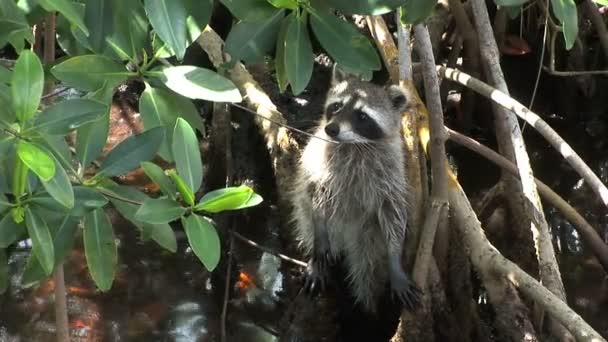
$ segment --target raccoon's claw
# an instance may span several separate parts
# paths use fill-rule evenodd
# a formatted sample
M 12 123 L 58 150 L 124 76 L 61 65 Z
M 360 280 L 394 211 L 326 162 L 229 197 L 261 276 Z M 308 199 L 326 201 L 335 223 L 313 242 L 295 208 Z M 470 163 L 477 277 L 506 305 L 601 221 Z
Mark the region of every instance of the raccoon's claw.
M 328 257 L 322 257 L 320 258 L 312 258 L 308 263 L 306 271 L 306 275 L 304 287 L 305 291 L 310 294 L 315 294 L 321 291 L 324 291 L 326 287 L 328 272 Z
M 406 309 L 412 311 L 419 307 L 421 300 L 422 292 L 410 278 L 404 273 L 398 276 L 394 276 L 391 280 L 392 294 L 404 305 Z

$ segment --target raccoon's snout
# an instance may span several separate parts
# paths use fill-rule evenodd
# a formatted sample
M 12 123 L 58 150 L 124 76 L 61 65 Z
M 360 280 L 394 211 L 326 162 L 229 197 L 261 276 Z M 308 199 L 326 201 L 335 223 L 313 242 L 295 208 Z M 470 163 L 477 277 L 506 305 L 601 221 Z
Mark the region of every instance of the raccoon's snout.
M 328 136 L 333 138 L 337 137 L 340 131 L 340 128 L 338 124 L 334 123 L 331 123 L 325 126 L 325 131 Z

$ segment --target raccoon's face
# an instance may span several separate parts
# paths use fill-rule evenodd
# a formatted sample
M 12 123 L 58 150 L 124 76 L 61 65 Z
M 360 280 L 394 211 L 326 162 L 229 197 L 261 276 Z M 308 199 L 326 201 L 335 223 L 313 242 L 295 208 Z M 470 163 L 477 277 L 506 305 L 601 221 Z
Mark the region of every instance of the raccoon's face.
M 346 74 L 338 68 L 334 67 L 332 78 L 332 86 L 328 94 L 325 107 L 325 123 L 324 131 L 329 138 L 339 142 L 350 143 L 368 143 L 392 137 L 399 134 L 401 113 L 406 105 L 406 96 L 402 89 L 397 86 L 382 87 L 361 81 Z

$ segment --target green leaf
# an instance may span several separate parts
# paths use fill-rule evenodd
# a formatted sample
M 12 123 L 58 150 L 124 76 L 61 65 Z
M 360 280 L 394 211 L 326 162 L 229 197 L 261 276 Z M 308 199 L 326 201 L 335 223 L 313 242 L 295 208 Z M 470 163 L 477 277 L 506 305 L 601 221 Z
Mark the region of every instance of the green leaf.
M 113 0 L 112 5 L 113 31 L 110 36 L 106 36 L 106 41 L 112 49 L 122 60 L 126 59 L 125 55 L 136 62 L 141 62 L 144 49 L 149 50 L 148 29 L 149 24 L 142 1 L 135 1 Z
M 242 99 L 240 93 L 232 81 L 210 70 L 193 66 L 185 65 L 172 67 L 165 67 L 151 73 L 151 75 L 158 78 L 170 89 L 183 96 L 193 99 L 199 99 L 218 102 L 240 102 Z
M 220 256 L 220 241 L 217 232 L 212 224 L 208 219 L 192 213 L 188 218 L 182 218 L 182 222 L 190 245 L 195 254 L 203 264 L 208 271 L 213 271 L 219 262 Z
M 84 223 L 84 246 L 87 263 L 91 275 L 98 288 L 103 291 L 107 291 L 111 288 L 117 265 L 117 251 L 112 226 L 107 216 L 101 207 L 92 211 L 85 216 Z
M 0 213 L 2 213 L 11 206 L 11 204 L 8 200 L 4 193 L 0 192 Z
M 52 237 L 46 223 L 39 215 L 36 211 L 28 207 L 25 212 L 25 220 L 28 233 L 31 239 L 33 252 L 39 262 L 44 270 L 46 275 L 50 275 L 52 273 L 54 266 L 54 249 Z
M 292 10 L 298 9 L 298 5 L 296 0 L 267 0 L 269 3 L 275 7 L 280 8 L 284 8 Z
M 229 187 L 212 191 L 209 192 L 202 197 L 200 201 L 194 208 L 197 211 L 205 211 L 211 213 L 215 213 L 230 210 L 236 210 L 255 206 L 262 202 L 263 198 L 257 194 L 249 187 L 245 185 L 242 185 L 238 187 Z
M 0 295 L 5 293 L 8 288 L 9 284 L 9 273 L 8 260 L 5 249 L 0 249 Z
M 0 220 L 0 250 L 8 247 L 19 239 L 21 235 L 25 232 L 25 227 L 21 224 L 16 223 L 13 218 L 9 213 L 5 213 Z
M 97 120 L 104 114 L 108 112 L 108 107 L 98 101 L 83 99 L 70 99 L 58 103 L 44 110 L 37 118 L 34 125 L 31 130 L 41 131 L 50 134 L 59 134 L 64 135 L 86 123 L 92 122 Z
M 55 162 L 51 156 L 46 152 L 34 144 L 21 140 L 17 145 L 17 153 L 21 161 L 39 177 L 44 181 L 49 181 L 55 174 Z
M 106 49 L 106 37 L 112 33 L 113 29 L 113 10 L 112 5 L 115 0 L 88 0 L 85 4 L 84 21 L 87 26 L 96 29 L 93 29 L 88 37 L 88 41 L 93 51 L 100 54 Z
M 290 15 L 289 25 L 286 33 L 285 42 L 284 60 L 287 77 L 291 86 L 293 94 L 298 95 L 306 88 L 312 75 L 314 57 L 307 27 L 307 15 L 305 13 L 299 17 L 294 14 Z
M 12 123 L 15 122 L 16 118 L 13 108 L 12 103 L 12 99 L 11 88 L 4 84 L 0 83 L 0 119 L 8 123 Z
M 88 36 L 89 32 L 83 21 L 81 16 L 74 4 L 68 0 L 38 0 L 39 4 L 47 11 L 56 11 L 60 13 L 67 18 L 70 22 L 76 26 L 81 30 Z
M 380 15 L 385 14 L 404 4 L 408 3 L 408 0 L 327 0 L 327 5 L 343 13 L 348 14 L 371 15 Z M 429 0 L 420 0 L 424 2 Z
M 160 187 L 161 191 L 171 199 L 175 199 L 175 195 L 177 191 L 175 186 L 164 172 L 162 168 L 153 163 L 149 162 L 142 162 L 140 165 L 143 169 L 147 176 L 155 183 Z
M 137 74 L 127 71 L 124 65 L 118 63 L 107 57 L 99 55 L 85 55 L 73 57 L 52 67 L 50 72 L 58 79 L 63 82 L 68 86 L 87 91 L 94 91 L 99 89 L 105 85 L 111 87 L 117 86 L 125 81 L 131 76 L 135 76 Z
M 438 0 L 407 0 L 407 4 L 402 8 L 401 19 L 403 23 L 410 24 L 416 24 L 423 21 L 431 14 Z
M 131 136 L 123 141 L 110 152 L 104 160 L 98 172 L 97 176 L 114 176 L 128 172 L 138 167 L 141 162 L 152 159 L 157 152 L 164 135 L 162 127 L 156 127 L 139 134 Z
M 574 0 L 551 0 L 551 7 L 554 14 L 558 19 L 562 25 L 563 34 L 566 45 L 566 49 L 569 50 L 573 47 L 575 41 L 578 34 L 578 23 L 577 8 Z
M 67 175 L 63 167 L 55 160 L 53 160 L 55 163 L 55 173 L 53 177 L 48 181 L 41 181 L 46 191 L 59 203 L 68 209 L 74 207 L 74 194 L 69 177 Z
M 608 0 L 593 0 L 593 2 L 594 2 L 601 5 L 608 6 Z
M 0 82 L 6 84 L 10 84 L 12 79 L 12 71 L 2 65 L 0 65 Z
M 47 192 L 43 192 L 35 195 L 31 198 L 31 202 L 46 209 L 57 212 L 64 212 L 70 216 L 79 217 L 83 216 L 90 211 L 105 206 L 108 202 L 108 200 L 93 188 L 82 186 L 77 186 L 73 188 L 74 204 L 73 208 L 70 210 L 58 202 Z
M 62 262 L 72 249 L 76 234 L 79 220 L 73 217 L 65 216 L 60 223 L 56 231 L 52 232 L 55 255 L 55 266 Z M 32 285 L 46 278 L 45 273 L 41 265 L 35 255 L 31 255 L 26 264 L 22 278 L 21 285 L 25 287 Z
M 285 10 L 280 10 L 270 17 L 257 22 L 242 21 L 236 24 L 229 33 L 225 43 L 225 51 L 235 60 L 242 60 L 248 63 L 254 63 L 260 61 L 263 56 L 272 49 L 275 44 L 281 21 L 283 19 Z
M 162 40 L 169 45 L 176 54 L 178 60 L 182 60 L 187 46 L 186 25 L 187 14 L 186 9 L 181 1 L 171 0 L 144 0 L 145 9 L 152 26 Z
M 176 123 L 173 134 L 172 150 L 176 165 L 177 172 L 191 191 L 194 193 L 200 188 L 203 176 L 202 163 L 199 146 L 195 133 L 187 122 L 179 117 Z
M 277 38 L 275 52 L 275 67 L 277 83 L 279 87 L 280 92 L 283 93 L 286 89 L 289 83 L 286 72 L 285 54 L 285 50 L 287 43 L 285 38 L 290 21 L 291 15 L 286 18 L 282 20 L 280 29 Z
M 219 0 L 223 5 L 227 7 L 234 16 L 243 21 L 248 21 L 257 22 L 271 17 L 279 11 L 267 2 L 255 0 L 256 1 L 246 0 Z
M 179 192 L 183 199 L 188 205 L 193 206 L 194 204 L 194 192 L 189 188 L 181 177 L 173 170 L 169 170 L 168 175 L 172 180 L 177 187 L 178 192 Z
M 135 219 L 144 222 L 155 224 L 159 224 L 171 222 L 180 217 L 186 212 L 186 209 L 177 202 L 173 200 L 164 198 L 160 198 L 158 199 L 150 199 L 143 203 L 135 214 Z
M 139 108 L 146 129 L 159 126 L 165 126 L 165 138 L 159 149 L 159 155 L 166 161 L 173 162 L 173 157 L 171 153 L 171 141 L 174 126 L 178 117 L 183 117 L 192 127 L 196 127 L 202 134 L 204 131 L 204 126 L 201 118 L 196 108 L 190 100 L 165 89 L 155 88 L 146 83 L 146 88 L 140 97 Z
M 321 45 L 337 63 L 359 70 L 379 70 L 381 67 L 380 59 L 375 49 L 369 40 L 364 36 L 352 25 L 322 10 L 315 10 L 311 15 L 310 20 L 312 29 L 317 39 Z
M 144 223 L 135 219 L 135 213 L 138 209 L 139 206 L 128 202 L 119 200 L 115 198 L 110 198 L 110 200 L 114 206 L 122 216 L 134 224 L 137 228 L 141 230 L 143 234 L 147 235 L 155 241 L 162 247 L 172 252 L 177 251 L 177 243 L 175 235 L 169 224 L 152 224 Z M 119 197 L 134 201 L 144 203 L 149 197 L 132 187 L 114 185 L 109 187 L 104 187 L 105 191 L 109 191 Z
M 42 65 L 36 54 L 28 50 L 24 50 L 19 57 L 14 67 L 13 75 L 11 83 L 12 99 L 13 108 L 19 121 L 23 123 L 29 120 L 36 112 L 39 105 L 43 90 L 44 82 L 44 75 Z
M 109 112 L 107 112 L 95 121 L 83 125 L 77 129 L 76 151 L 76 155 L 79 161 L 80 161 L 84 170 L 101 152 L 106 143 L 109 131 Z
M 213 9 L 213 0 L 181 0 L 186 9 L 188 15 L 187 20 L 188 38 L 187 45 L 189 45 L 197 39 L 202 31 L 208 24 L 210 20 Z

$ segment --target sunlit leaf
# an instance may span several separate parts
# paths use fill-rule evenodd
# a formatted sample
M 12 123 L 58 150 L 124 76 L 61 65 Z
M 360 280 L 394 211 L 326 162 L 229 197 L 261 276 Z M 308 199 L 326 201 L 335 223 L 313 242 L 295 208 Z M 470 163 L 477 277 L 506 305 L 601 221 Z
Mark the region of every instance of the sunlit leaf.
M 184 119 L 179 118 L 176 123 L 173 135 L 172 150 L 176 165 L 177 172 L 191 191 L 196 192 L 201 186 L 203 174 L 201 157 L 198 142 L 195 133 L 188 123 Z
M 145 9 L 151 24 L 154 29 L 163 41 L 169 45 L 176 54 L 178 60 L 182 60 L 187 46 L 187 35 L 186 24 L 187 14 L 186 9 L 182 2 L 178 0 L 144 0 Z
M 289 25 L 286 33 L 285 42 L 284 60 L 286 73 L 294 95 L 300 94 L 307 86 L 312 75 L 314 57 L 307 27 L 307 15 L 305 13 L 299 17 L 294 14 L 290 15 Z
M 194 193 L 188 186 L 182 178 L 178 175 L 176 171 L 172 169 L 168 171 L 168 175 L 173 182 L 176 186 L 178 191 L 186 203 L 191 206 L 194 205 Z
M 182 216 L 185 212 L 187 210 L 177 202 L 173 200 L 165 198 L 160 198 L 158 199 L 149 199 L 142 204 L 135 214 L 135 219 L 144 222 L 155 224 L 167 223 L 175 220 Z
M 98 176 L 102 175 L 107 177 L 117 175 L 128 172 L 138 167 L 141 162 L 152 159 L 157 152 L 164 135 L 162 127 L 156 127 L 139 134 L 131 136 L 124 140 L 111 151 L 104 160 L 98 172 Z
M 74 205 L 74 195 L 70 180 L 67 175 L 64 169 L 57 161 L 53 160 L 55 163 L 55 173 L 53 177 L 48 181 L 41 181 L 46 191 L 58 202 L 66 208 L 72 208 Z
M 242 99 L 240 93 L 232 81 L 210 70 L 198 67 L 186 65 L 171 67 L 164 67 L 159 70 L 152 71 L 150 75 L 158 78 L 170 89 L 181 95 L 185 96 L 192 99 L 200 99 L 218 102 L 240 102 Z
M 317 39 L 322 46 L 337 63 L 343 65 L 359 70 L 377 70 L 381 68 L 380 59 L 375 49 L 367 37 L 363 36 L 354 26 L 336 17 L 331 14 L 319 9 L 310 12 L 310 21 L 312 29 Z
M 121 64 L 107 57 L 100 55 L 84 55 L 70 58 L 58 64 L 51 68 L 51 72 L 55 77 L 69 86 L 86 91 L 94 91 L 99 89 L 104 85 L 113 87 L 127 80 L 130 76 L 134 76 L 135 73 L 130 72 Z
M 47 275 L 51 274 L 53 270 L 55 257 L 54 252 L 53 240 L 47 225 L 43 218 L 39 216 L 37 212 L 29 208 L 25 209 L 25 220 L 28 234 L 31 239 L 33 252 Z
M 49 154 L 34 144 L 23 140 L 21 140 L 17 145 L 17 153 L 21 161 L 41 179 L 44 181 L 49 181 L 55 174 L 55 162 Z
M 110 221 L 102 208 L 90 212 L 85 216 L 84 223 L 84 246 L 87 263 L 90 273 L 98 288 L 103 291 L 107 291 L 111 288 L 117 265 L 117 248 L 115 243 L 113 230 Z
M 245 185 L 242 185 L 238 187 L 230 187 L 211 191 L 205 194 L 194 208 L 195 210 L 213 213 L 230 210 L 236 210 L 255 206 L 263 201 L 262 197 L 254 192 L 251 188 Z
M 38 115 L 34 125 L 31 129 L 52 134 L 66 134 L 70 131 L 77 128 L 86 123 L 95 121 L 108 111 L 108 107 L 96 101 L 84 99 L 70 99 L 58 103 L 46 109 Z
M 14 67 L 11 84 L 12 98 L 12 102 L 15 113 L 20 122 L 25 122 L 31 118 L 36 112 L 39 105 L 43 90 L 44 82 L 44 75 L 42 65 L 36 54 L 28 50 L 24 50 L 19 57 Z
M 284 10 L 280 10 L 272 16 L 261 21 L 255 22 L 243 21 L 236 24 L 232 29 L 226 39 L 225 50 L 234 60 L 241 60 L 250 63 L 258 62 L 262 57 L 274 47 L 281 22 L 284 16 Z
M 192 213 L 189 217 L 181 219 L 190 245 L 195 254 L 203 264 L 208 271 L 213 271 L 219 262 L 220 256 L 220 242 L 219 237 L 215 228 L 208 219 Z

